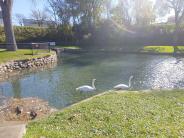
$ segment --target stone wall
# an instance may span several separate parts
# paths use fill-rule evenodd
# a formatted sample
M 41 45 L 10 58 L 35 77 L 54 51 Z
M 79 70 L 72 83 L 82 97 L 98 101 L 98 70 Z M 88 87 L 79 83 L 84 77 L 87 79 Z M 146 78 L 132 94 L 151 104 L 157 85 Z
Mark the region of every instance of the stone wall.
M 9 62 L 2 64 L 0 64 L 0 75 L 6 74 L 9 73 L 23 70 L 28 69 L 36 68 L 44 66 L 49 64 L 53 64 L 57 62 L 57 55 L 55 54 L 52 55 L 40 58 L 29 59 L 25 60 L 21 60 Z

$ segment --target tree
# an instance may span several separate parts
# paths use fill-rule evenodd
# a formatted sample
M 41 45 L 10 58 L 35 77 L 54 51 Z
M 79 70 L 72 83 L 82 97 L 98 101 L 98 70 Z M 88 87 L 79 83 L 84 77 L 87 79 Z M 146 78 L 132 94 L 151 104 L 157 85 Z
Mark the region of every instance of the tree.
M 118 4 L 112 11 L 112 15 L 114 16 L 112 16 L 114 20 L 118 23 L 120 23 L 126 25 L 130 25 L 132 22 L 132 18 L 133 16 L 131 8 L 132 9 L 133 9 L 132 0 L 118 0 Z
M 118 0 L 118 5 L 112 10 L 113 18 L 119 22 L 125 25 L 129 25 L 134 24 L 141 26 L 148 25 L 155 19 L 153 4 L 151 0 Z
M 112 1 L 110 0 L 105 0 L 104 3 L 104 5 L 106 12 L 107 19 L 110 19 L 111 17 L 112 3 Z
M 104 4 L 104 0 L 78 0 L 80 1 L 80 5 L 81 11 L 83 14 L 83 16 L 81 18 L 83 22 L 86 22 L 88 27 L 91 28 L 93 26 L 97 25 L 99 22 L 102 12 Z
M 67 10 L 70 14 L 69 15 L 71 16 L 73 23 L 74 26 L 80 22 L 79 20 L 80 16 L 79 18 L 80 12 L 80 2 L 79 4 L 78 0 L 66 0 L 67 5 L 69 5 Z
M 136 25 L 142 26 L 147 25 L 148 25 L 154 21 L 155 19 L 155 12 L 153 6 L 153 4 L 151 0 L 134 0 L 134 10 L 135 20 L 134 18 Z
M 105 6 L 105 2 L 108 0 L 48 0 L 49 2 L 50 7 L 55 10 L 55 12 L 59 18 L 62 25 L 63 24 L 71 25 L 73 24 L 74 26 L 79 25 L 82 27 L 87 29 L 90 30 L 98 24 L 102 16 L 103 10 Z
M 70 12 L 71 12 L 69 8 L 69 4 L 65 1 L 61 0 L 58 0 L 58 8 L 57 6 L 58 10 L 58 15 L 62 24 L 65 25 L 70 23 L 71 16 Z
M 49 5 L 46 9 L 47 9 L 47 10 L 51 16 L 51 22 L 52 20 L 55 24 L 55 26 L 58 26 L 59 24 L 59 18 L 57 12 L 58 14 L 57 3 L 55 0 L 47 0 Z
M 24 24 L 23 19 L 25 19 L 25 16 L 22 14 L 16 14 L 15 16 L 20 26 L 23 26 Z
M 175 20 L 176 28 L 180 27 L 181 23 L 184 18 L 184 1 L 182 0 L 159 0 L 159 1 L 157 0 L 157 4 L 159 11 L 161 14 L 162 15 L 168 14 L 170 11 L 174 11 L 175 16 Z M 161 10 L 162 8 L 162 12 Z
M 17 46 L 14 33 L 13 29 L 12 20 L 12 12 L 13 0 L 0 0 L 0 6 L 2 10 L 2 14 L 3 18 L 4 28 L 6 39 L 7 46 L 7 50 L 11 51 L 15 51 L 17 50 Z
M 177 50 L 177 47 L 176 47 L 178 40 L 178 35 L 180 28 L 181 23 L 184 18 L 184 0 L 157 0 L 156 4 L 158 9 L 159 10 L 161 15 L 163 15 L 167 14 L 171 11 L 174 11 L 175 19 L 175 28 L 174 43 L 174 54 Z M 162 8 L 162 12 L 161 10 Z
M 38 9 L 33 9 L 35 10 L 32 10 L 31 16 L 34 21 L 35 19 L 36 24 L 40 27 L 42 27 L 45 21 L 47 21 L 48 17 L 48 16 L 45 11 L 42 11 Z

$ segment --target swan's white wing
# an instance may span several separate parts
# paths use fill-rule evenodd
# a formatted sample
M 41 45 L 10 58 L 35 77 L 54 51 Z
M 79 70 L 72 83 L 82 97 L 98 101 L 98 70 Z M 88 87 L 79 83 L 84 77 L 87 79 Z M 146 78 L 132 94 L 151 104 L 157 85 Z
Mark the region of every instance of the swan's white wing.
M 95 88 L 92 87 L 87 85 L 83 85 L 85 86 L 81 86 L 75 89 L 78 91 L 85 92 L 87 92 L 95 91 Z
M 115 86 L 114 85 L 114 89 L 121 90 L 125 90 L 129 89 L 129 86 L 128 86 L 124 84 L 120 84 Z

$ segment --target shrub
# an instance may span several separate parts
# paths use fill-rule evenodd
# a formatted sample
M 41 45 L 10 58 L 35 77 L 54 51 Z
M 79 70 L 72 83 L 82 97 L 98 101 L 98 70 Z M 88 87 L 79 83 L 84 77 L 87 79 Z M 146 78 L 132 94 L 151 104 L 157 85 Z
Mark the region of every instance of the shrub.
M 35 42 L 47 42 L 51 41 L 62 42 L 70 41 L 69 42 L 76 40 L 74 38 L 74 34 L 72 30 L 72 27 L 68 26 L 61 26 L 56 29 L 57 28 L 49 28 L 31 27 L 25 27 L 15 26 L 14 29 L 14 31 L 17 43 Z M 5 41 L 5 37 L 4 30 L 2 26 L 0 26 L 0 43 L 4 43 Z

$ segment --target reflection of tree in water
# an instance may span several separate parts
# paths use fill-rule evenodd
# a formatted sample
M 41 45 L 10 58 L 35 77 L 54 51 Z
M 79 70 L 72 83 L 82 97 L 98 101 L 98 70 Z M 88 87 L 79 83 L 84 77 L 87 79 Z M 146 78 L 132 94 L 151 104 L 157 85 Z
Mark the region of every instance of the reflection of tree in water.
M 12 89 L 14 97 L 15 98 L 21 98 L 21 85 L 20 80 L 15 80 L 17 79 L 11 81 Z

